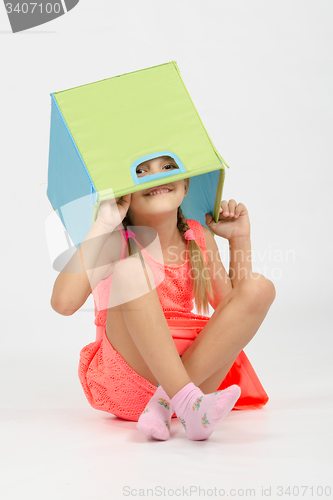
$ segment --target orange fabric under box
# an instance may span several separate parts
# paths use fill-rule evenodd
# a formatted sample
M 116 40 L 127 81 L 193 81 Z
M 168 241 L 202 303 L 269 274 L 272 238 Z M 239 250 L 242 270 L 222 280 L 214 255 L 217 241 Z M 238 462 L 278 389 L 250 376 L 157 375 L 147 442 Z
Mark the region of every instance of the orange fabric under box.
M 233 409 L 240 410 L 261 408 L 268 402 L 269 398 L 244 351 L 242 350 L 239 354 L 233 365 L 217 390 L 222 390 L 234 384 L 238 385 L 241 389 L 241 395 Z M 194 315 L 192 318 L 182 316 L 176 313 L 169 314 L 165 314 L 168 325 L 179 354 L 182 355 L 199 334 L 210 318 L 209 317 L 198 319 L 198 315 Z

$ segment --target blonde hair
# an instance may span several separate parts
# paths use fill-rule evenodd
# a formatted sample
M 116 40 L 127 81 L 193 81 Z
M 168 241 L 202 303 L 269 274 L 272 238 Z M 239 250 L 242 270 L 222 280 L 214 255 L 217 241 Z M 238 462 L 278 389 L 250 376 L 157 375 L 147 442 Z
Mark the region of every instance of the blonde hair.
M 204 314 L 209 314 L 209 309 L 208 296 L 213 299 L 214 295 L 208 269 L 201 249 L 195 240 L 189 240 L 188 253 L 189 258 L 190 276 L 192 281 L 195 304 L 199 314 L 202 310 Z M 178 212 L 177 225 L 179 232 L 183 235 L 190 228 L 180 207 L 178 207 Z M 130 246 L 128 239 L 127 243 L 130 257 L 134 253 L 138 253 L 143 262 L 143 258 L 140 249 L 133 239 Z M 124 229 L 127 230 L 127 226 L 132 226 L 128 213 L 123 220 Z

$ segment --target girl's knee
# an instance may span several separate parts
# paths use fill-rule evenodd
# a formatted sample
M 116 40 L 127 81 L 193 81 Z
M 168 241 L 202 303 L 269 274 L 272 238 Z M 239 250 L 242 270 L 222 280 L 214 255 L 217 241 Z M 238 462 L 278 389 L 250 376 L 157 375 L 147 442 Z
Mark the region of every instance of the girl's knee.
M 245 286 L 243 288 L 250 306 L 252 308 L 258 309 L 259 308 L 263 308 L 267 309 L 273 302 L 276 295 L 276 291 L 273 282 L 261 274 L 251 272 L 246 279 L 244 283 Z
M 133 257 L 131 257 L 117 263 L 114 269 L 112 286 L 117 288 L 120 297 L 126 298 L 126 301 L 134 299 L 146 294 L 154 287 L 153 273 L 147 264 L 143 265 L 141 259 Z
M 136 257 L 129 257 L 125 259 L 118 262 L 115 266 L 114 271 L 114 275 L 120 278 L 131 279 L 130 277 L 134 274 L 135 274 L 139 273 L 142 268 L 143 267 L 140 259 Z

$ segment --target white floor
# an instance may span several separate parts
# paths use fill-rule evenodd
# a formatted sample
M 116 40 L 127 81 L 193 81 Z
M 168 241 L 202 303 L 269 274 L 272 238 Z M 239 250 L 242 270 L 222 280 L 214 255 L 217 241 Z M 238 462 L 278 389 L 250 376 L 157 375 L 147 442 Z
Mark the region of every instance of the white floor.
M 28 332 L 18 332 L 7 339 L 8 347 L 6 355 L 1 356 L 3 390 L 1 417 L 1 462 L 0 497 L 4 500 L 59 500 L 99 500 L 129 497 L 157 498 L 161 497 L 218 498 L 222 496 L 288 498 L 333 498 L 332 463 L 332 402 L 331 337 L 323 319 L 315 332 L 305 313 L 299 315 L 298 327 L 286 317 L 278 318 L 279 309 L 274 307 L 257 334 L 245 350 L 271 399 L 264 409 L 250 411 L 231 411 L 207 441 L 195 442 L 188 440 L 181 424 L 176 418 L 172 420 L 170 441 L 164 442 L 148 440 L 136 429 L 135 424 L 92 409 L 86 401 L 76 374 L 79 349 L 94 339 L 90 326 L 91 313 L 84 313 L 65 318 L 50 312 L 53 336 L 33 329 L 28 322 Z M 30 335 L 31 342 L 23 346 L 23 335 Z M 322 495 L 319 487 L 326 488 Z

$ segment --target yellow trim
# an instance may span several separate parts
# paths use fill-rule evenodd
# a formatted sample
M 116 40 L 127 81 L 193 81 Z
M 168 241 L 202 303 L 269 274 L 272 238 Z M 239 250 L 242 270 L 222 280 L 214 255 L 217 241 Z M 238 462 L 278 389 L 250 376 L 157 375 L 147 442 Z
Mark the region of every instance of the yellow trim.
M 220 174 L 217 189 L 214 208 L 212 216 L 215 223 L 217 223 L 219 219 L 220 208 L 221 204 L 223 187 L 224 183 L 225 175 L 225 170 L 224 168 L 220 170 Z

